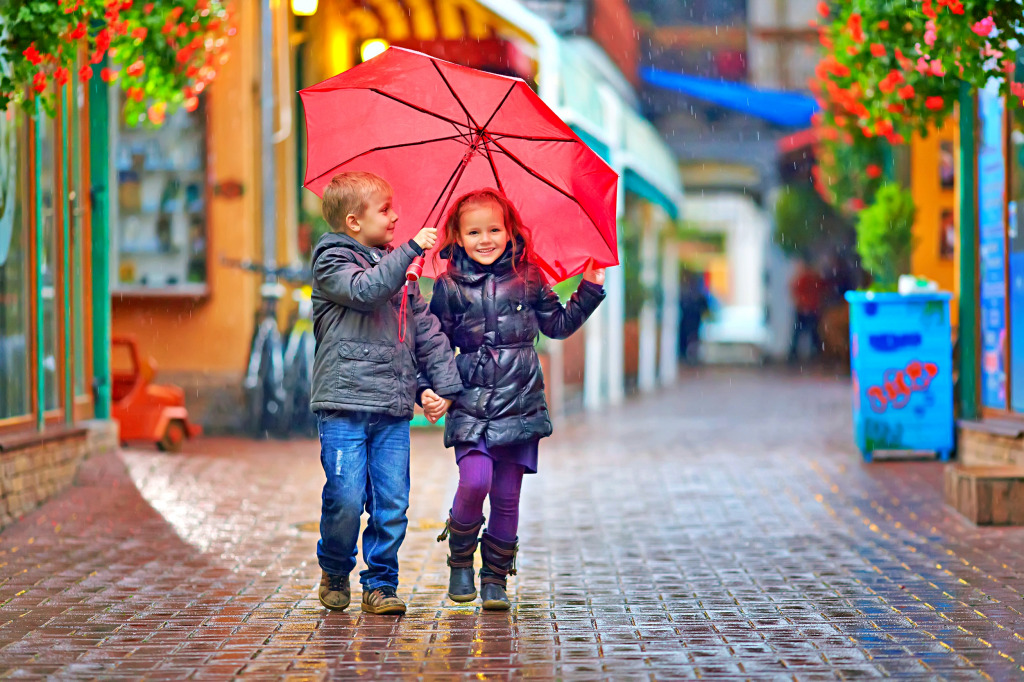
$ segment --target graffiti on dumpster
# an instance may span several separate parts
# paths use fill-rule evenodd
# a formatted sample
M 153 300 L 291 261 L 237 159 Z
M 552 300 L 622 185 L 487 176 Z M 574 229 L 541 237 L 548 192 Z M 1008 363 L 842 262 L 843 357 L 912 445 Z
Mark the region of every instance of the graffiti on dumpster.
M 927 391 L 933 379 L 938 374 L 938 366 L 934 363 L 913 360 L 902 370 L 890 369 L 885 371 L 882 384 L 870 386 L 867 390 L 868 402 L 873 412 L 881 414 L 887 411 L 890 407 L 895 410 L 905 408 L 915 393 Z
M 867 419 L 864 426 L 865 442 L 865 450 L 869 452 L 876 450 L 899 449 L 903 448 L 903 437 L 904 431 L 903 424 Z

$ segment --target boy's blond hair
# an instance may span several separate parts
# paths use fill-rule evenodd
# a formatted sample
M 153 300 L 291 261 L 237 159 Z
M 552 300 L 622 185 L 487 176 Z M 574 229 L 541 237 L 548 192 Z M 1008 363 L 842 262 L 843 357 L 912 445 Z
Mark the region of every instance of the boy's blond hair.
M 362 216 L 370 199 L 375 195 L 392 196 L 393 190 L 389 183 L 376 174 L 362 171 L 351 171 L 336 174 L 325 188 L 322 197 L 322 215 L 334 232 L 345 231 L 347 215 Z

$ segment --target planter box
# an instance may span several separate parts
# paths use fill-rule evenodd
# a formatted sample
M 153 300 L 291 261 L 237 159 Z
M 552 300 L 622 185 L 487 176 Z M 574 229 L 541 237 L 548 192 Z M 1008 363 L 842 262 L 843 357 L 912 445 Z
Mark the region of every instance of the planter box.
M 950 294 L 941 292 L 903 295 L 848 292 L 846 298 L 850 304 L 850 346 L 853 387 L 853 419 L 856 444 L 868 462 L 875 456 L 937 454 L 942 460 L 948 460 L 954 448 L 954 423 L 951 331 L 949 309 Z
M 980 525 L 1024 525 L 1024 468 L 1011 466 L 995 467 L 966 467 L 950 463 L 945 470 L 945 502 L 974 523 Z

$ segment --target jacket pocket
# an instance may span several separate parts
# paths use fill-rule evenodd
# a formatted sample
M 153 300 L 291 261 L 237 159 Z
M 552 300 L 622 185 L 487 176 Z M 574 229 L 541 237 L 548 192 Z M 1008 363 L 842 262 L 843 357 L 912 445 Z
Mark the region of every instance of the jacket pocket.
M 345 389 L 358 389 L 371 393 L 386 393 L 395 389 L 394 380 L 395 373 L 394 368 L 395 349 L 393 345 L 354 340 L 341 340 L 338 346 L 340 373 L 340 388 Z

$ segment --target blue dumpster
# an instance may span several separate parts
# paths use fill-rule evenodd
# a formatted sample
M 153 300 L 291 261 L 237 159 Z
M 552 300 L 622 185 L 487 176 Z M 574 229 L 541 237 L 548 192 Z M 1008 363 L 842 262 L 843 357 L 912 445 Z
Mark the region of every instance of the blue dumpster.
M 874 453 L 882 451 L 933 452 L 943 460 L 949 460 L 954 447 L 952 358 L 951 327 L 949 309 L 951 294 L 942 292 L 901 295 L 893 293 L 848 292 L 845 296 L 850 305 L 851 364 L 853 383 L 853 415 L 855 440 L 866 461 L 870 461 Z

